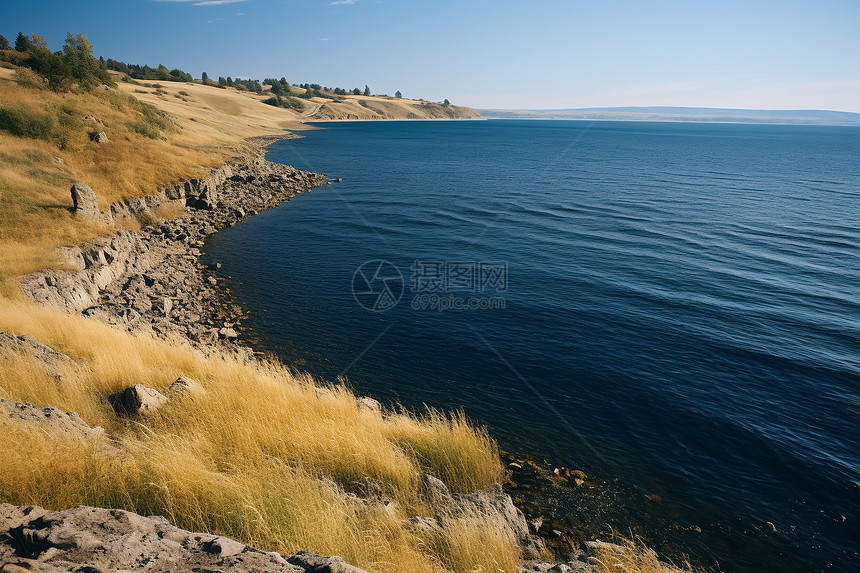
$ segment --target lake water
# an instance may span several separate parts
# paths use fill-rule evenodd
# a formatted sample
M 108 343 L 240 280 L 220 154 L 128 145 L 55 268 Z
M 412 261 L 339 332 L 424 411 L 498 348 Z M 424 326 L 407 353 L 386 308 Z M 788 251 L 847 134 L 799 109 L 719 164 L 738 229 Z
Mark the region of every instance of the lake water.
M 217 234 L 208 244 L 208 255 L 220 261 L 238 300 L 252 315 L 245 323 L 259 336 L 258 345 L 328 381 L 343 376 L 358 393 L 417 409 L 423 405 L 464 410 L 472 419 L 487 424 L 504 449 L 529 452 L 557 464 L 581 469 L 601 483 L 600 498 L 578 522 L 599 530 L 632 528 L 658 547 L 728 571 L 860 571 L 860 141 L 859 128 L 611 122 L 487 121 L 479 122 L 366 122 L 324 124 L 301 139 L 271 145 L 269 159 L 344 178 Z M 558 514 L 584 512 L 581 505 L 561 499 Z

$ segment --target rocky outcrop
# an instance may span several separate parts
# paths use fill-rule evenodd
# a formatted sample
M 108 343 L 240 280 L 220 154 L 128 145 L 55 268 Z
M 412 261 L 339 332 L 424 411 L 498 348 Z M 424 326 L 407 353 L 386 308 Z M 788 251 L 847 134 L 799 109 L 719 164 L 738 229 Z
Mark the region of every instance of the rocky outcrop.
M 49 270 L 24 276 L 20 281 L 21 288 L 31 299 L 42 304 L 50 305 L 72 312 L 79 312 L 93 305 L 99 296 L 100 292 L 132 269 L 148 267 L 149 245 L 137 234 L 129 230 L 120 230 L 108 237 L 104 237 L 77 247 L 69 247 L 62 249 L 61 253 L 68 270 Z
M 212 269 L 208 269 L 198 260 L 206 237 L 249 216 L 287 201 L 293 196 L 329 181 L 325 176 L 269 162 L 260 156 L 239 160 L 215 170 L 205 179 L 187 181 L 149 196 L 111 204 L 108 215 L 115 220 L 129 217 L 148 222 L 155 220 L 155 208 L 171 204 L 189 208 L 182 217 L 146 227 L 140 232 L 123 230 L 80 246 L 61 249 L 60 254 L 67 269 L 46 271 L 24 276 L 20 281 L 21 289 L 33 300 L 72 312 L 82 312 L 128 329 L 148 331 L 160 336 L 182 336 L 201 346 L 221 344 L 233 347 L 238 335 L 234 325 L 240 317 L 240 309 L 226 301 L 225 293 Z
M 72 509 L 53 512 L 37 507 L 0 504 L 0 573 L 10 573 L 24 571 L 94 573 L 112 571 L 135 571 L 157 573 L 227 572 L 236 573 L 254 572 L 297 573 L 329 571 L 333 573 L 366 573 L 336 557 L 325 558 L 304 552 L 286 559 L 277 553 L 267 553 L 226 537 L 186 531 L 172 526 L 164 517 L 144 517 L 128 511 L 80 506 Z
M 67 356 L 58 352 L 30 336 L 19 336 L 0 332 L 0 355 L 13 352 L 27 354 L 36 360 L 44 369 L 49 376 L 58 379 L 62 378 L 64 370 L 72 366 L 72 360 Z
M 71 412 L 64 412 L 55 408 L 42 408 L 27 404 L 0 399 L 0 416 L 7 415 L 14 423 L 22 425 L 34 425 L 44 430 L 59 432 L 67 435 L 87 438 L 100 439 L 106 438 L 104 428 L 90 426 L 83 421 L 77 413 Z
M 452 494 L 441 480 L 427 473 L 424 477 L 424 492 L 430 506 L 439 510 L 435 516 L 413 518 L 413 524 L 419 529 L 432 529 L 443 528 L 448 517 L 456 517 L 460 515 L 499 515 L 513 534 L 527 559 L 536 559 L 545 554 L 545 547 L 541 539 L 530 534 L 528 523 L 523 513 L 513 503 L 511 497 L 502 492 L 501 486 L 493 487 L 468 494 Z

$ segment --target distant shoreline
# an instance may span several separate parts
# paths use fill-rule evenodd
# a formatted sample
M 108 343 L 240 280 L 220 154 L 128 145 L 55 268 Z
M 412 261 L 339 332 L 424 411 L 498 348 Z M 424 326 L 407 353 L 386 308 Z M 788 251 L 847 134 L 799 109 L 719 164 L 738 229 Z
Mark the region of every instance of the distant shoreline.
M 674 123 L 727 123 L 736 124 L 838 126 L 855 127 L 860 126 L 860 113 L 820 110 L 758 110 L 711 108 L 650 107 L 642 108 L 630 107 L 626 108 L 592 108 L 547 110 L 527 109 L 475 109 L 483 118 L 492 119 L 607 121 L 628 121 Z

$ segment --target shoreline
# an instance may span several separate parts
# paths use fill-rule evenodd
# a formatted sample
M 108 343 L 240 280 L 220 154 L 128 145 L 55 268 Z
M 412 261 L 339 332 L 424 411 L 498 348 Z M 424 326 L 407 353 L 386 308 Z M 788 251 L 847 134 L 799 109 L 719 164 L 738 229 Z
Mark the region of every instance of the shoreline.
M 229 292 L 215 272 L 218 265 L 205 266 L 201 249 L 207 237 L 248 217 L 287 202 L 297 194 L 331 182 L 327 176 L 264 160 L 265 148 L 273 142 L 297 137 L 289 134 L 248 138 L 248 143 L 256 147 L 256 156 L 235 159 L 216 171 L 223 171 L 223 180 L 214 187 L 198 183 L 204 190 L 173 200 L 185 203 L 181 216 L 141 226 L 138 232 L 120 229 L 110 235 L 63 251 L 74 270 L 47 270 L 24 276 L 19 281 L 29 299 L 84 314 L 130 331 L 147 332 L 163 338 L 178 336 L 200 349 L 227 348 L 249 357 L 254 353 L 251 348 L 238 343 L 237 326 L 245 312 L 233 302 Z M 139 208 L 130 215 L 145 222 L 154 218 L 148 200 L 156 195 L 132 201 Z M 184 181 L 176 187 L 190 189 L 196 186 Z M 119 211 L 114 203 L 109 212 Z

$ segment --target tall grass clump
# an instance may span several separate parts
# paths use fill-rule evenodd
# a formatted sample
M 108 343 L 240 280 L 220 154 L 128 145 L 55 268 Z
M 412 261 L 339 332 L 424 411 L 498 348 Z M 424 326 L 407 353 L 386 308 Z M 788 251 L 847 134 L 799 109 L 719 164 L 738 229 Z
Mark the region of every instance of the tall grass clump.
M 685 563 L 680 567 L 661 561 L 656 553 L 637 538 L 626 538 L 615 535 L 614 539 L 615 543 L 600 543 L 595 548 L 595 555 L 588 560 L 601 573 L 692 573 L 693 571 L 689 563 Z

